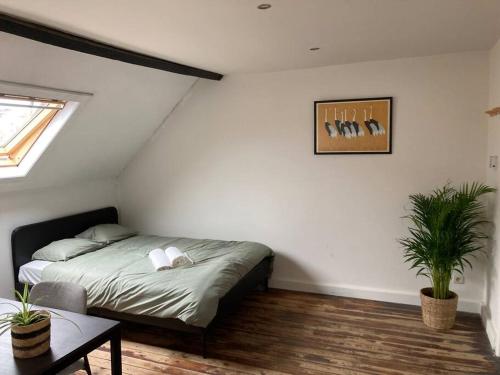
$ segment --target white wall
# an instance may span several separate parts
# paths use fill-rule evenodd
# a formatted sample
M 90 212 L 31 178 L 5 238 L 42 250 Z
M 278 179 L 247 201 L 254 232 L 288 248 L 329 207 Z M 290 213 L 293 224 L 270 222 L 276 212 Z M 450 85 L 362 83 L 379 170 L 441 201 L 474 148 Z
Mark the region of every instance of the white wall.
M 488 335 L 497 355 L 500 355 L 500 262 L 500 252 L 498 245 L 500 234 L 500 210 L 499 191 L 491 200 L 491 208 L 492 214 L 495 224 L 495 229 L 491 241 L 491 251 L 490 258 L 488 262 L 488 270 L 486 288 L 486 305 L 483 311 L 483 318 Z M 488 108 L 500 106 L 500 39 L 490 52 L 489 104 Z M 500 116 L 496 116 L 488 119 L 488 147 L 489 155 L 495 155 L 500 156 Z M 500 177 L 499 166 L 497 169 L 488 169 L 488 183 L 500 189 Z
M 14 285 L 13 278 L 10 238 L 12 230 L 18 226 L 94 209 L 116 204 L 116 198 L 115 194 L 116 180 L 98 180 L 54 188 L 5 193 L 0 194 L 0 249 L 0 262 L 2 266 L 0 274 L 0 297 L 12 298 Z
M 395 240 L 405 233 L 406 224 L 401 218 L 410 193 L 425 192 L 449 181 L 485 181 L 486 133 L 484 110 L 487 101 L 488 73 L 487 53 L 459 54 L 364 63 L 273 73 L 226 76 L 221 83 L 198 81 L 192 94 L 170 117 L 163 127 L 119 177 L 119 202 L 124 222 L 145 232 L 169 235 L 259 241 L 272 247 L 277 253 L 272 286 L 283 287 L 412 303 L 417 303 L 418 290 L 428 283 L 403 264 L 401 248 Z M 393 155 L 313 155 L 313 100 L 394 95 Z M 461 309 L 479 312 L 479 303 L 483 300 L 484 266 L 475 263 L 474 272 L 467 272 L 465 285 L 452 286 L 460 295 Z

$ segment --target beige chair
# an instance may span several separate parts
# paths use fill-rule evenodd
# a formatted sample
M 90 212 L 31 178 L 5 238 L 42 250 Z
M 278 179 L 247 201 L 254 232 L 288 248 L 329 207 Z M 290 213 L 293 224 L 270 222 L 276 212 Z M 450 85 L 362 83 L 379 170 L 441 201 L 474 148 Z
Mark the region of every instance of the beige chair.
M 86 314 L 87 310 L 87 293 L 86 289 L 79 285 L 74 283 L 64 282 L 41 282 L 32 287 L 29 298 L 30 303 L 50 308 L 59 309 L 82 314 Z M 83 368 L 88 375 L 92 375 L 87 355 L 81 360 L 76 362 L 58 374 L 71 374 Z

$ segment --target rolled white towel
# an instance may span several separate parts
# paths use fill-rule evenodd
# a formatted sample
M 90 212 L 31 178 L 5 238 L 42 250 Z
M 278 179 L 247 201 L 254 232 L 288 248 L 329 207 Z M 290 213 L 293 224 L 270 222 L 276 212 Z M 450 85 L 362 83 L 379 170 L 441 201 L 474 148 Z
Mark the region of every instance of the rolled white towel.
M 176 247 L 170 247 L 165 250 L 158 248 L 151 251 L 148 255 L 156 272 L 164 270 L 178 267 L 193 263 L 190 257 L 186 254 L 182 252 Z
M 191 259 L 190 259 L 188 255 L 180 251 L 178 248 L 174 247 L 168 247 L 165 251 L 166 256 L 168 257 L 171 263 L 171 267 L 174 268 L 193 263 Z
M 166 254 L 164 250 L 159 248 L 157 248 L 153 250 L 148 255 L 152 263 L 155 270 L 155 271 L 159 271 L 169 269 L 171 264 L 169 259 Z

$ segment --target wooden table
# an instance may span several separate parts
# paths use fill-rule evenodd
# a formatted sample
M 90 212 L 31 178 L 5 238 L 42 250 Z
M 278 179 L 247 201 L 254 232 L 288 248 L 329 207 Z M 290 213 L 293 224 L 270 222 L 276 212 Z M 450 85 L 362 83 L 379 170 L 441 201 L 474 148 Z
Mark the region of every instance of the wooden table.
M 82 333 L 70 322 L 60 319 L 51 319 L 51 349 L 43 355 L 30 359 L 14 359 L 12 352 L 10 330 L 0 336 L 0 374 L 23 375 L 53 374 L 62 370 L 105 343 L 110 340 L 112 375 L 118 375 L 122 373 L 121 354 L 121 340 L 120 323 L 116 321 L 53 309 L 49 309 L 61 314 L 75 323 L 80 327 Z M 0 298 L 0 313 L 12 312 L 14 307 L 1 303 L 12 303 L 20 307 L 20 303 Z

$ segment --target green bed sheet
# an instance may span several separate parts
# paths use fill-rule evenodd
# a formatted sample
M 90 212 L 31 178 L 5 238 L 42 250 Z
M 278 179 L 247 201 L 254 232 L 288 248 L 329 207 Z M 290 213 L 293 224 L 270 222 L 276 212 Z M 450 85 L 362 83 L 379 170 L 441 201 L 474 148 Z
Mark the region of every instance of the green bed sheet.
M 57 262 L 46 267 L 42 274 L 42 281 L 65 281 L 78 283 L 88 290 L 88 306 L 103 308 L 119 312 L 163 318 L 177 318 L 190 325 L 201 327 L 206 327 L 216 315 L 219 300 L 247 273 L 266 257 L 273 254 L 270 248 L 259 243 L 178 238 L 151 236 L 135 236 L 110 245 L 94 252 L 85 254 L 64 262 Z M 195 264 L 173 269 L 155 272 L 148 255 L 151 250 L 158 247 L 164 249 L 169 246 L 175 246 L 190 256 Z

